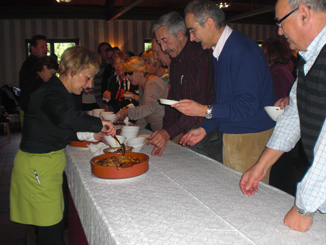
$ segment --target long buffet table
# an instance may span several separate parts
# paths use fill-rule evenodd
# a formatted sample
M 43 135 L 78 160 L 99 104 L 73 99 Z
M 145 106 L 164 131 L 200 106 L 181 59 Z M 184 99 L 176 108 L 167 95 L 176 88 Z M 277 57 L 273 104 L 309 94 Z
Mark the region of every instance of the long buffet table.
M 326 244 L 326 215 L 316 213 L 311 230 L 305 233 L 293 231 L 283 224 L 283 218 L 294 203 L 294 198 L 286 193 L 265 184 L 260 184 L 258 193 L 250 197 L 243 195 L 239 187 L 239 182 L 241 174 L 226 167 L 218 162 L 194 152 L 169 141 L 162 157 L 151 156 L 152 146 L 145 146 L 141 152 L 150 156 L 149 171 L 141 176 L 128 179 L 101 179 L 91 174 L 90 160 L 93 156 L 89 150 L 83 150 L 70 146 L 66 148 L 67 161 L 66 172 L 70 192 L 89 244 L 137 244 L 141 245 L 152 244 L 172 245 L 207 244 L 278 244 Z

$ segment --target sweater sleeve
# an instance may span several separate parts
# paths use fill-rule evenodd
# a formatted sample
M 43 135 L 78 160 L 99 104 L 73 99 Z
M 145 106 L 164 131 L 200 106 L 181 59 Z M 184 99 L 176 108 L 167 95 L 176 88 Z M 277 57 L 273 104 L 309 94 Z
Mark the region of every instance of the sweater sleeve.
M 73 131 L 84 132 L 88 131 L 89 132 L 97 132 L 101 131 L 102 127 L 102 121 L 98 118 L 87 115 L 84 111 L 76 111 L 74 107 L 68 105 L 72 98 L 69 93 L 68 97 L 64 95 L 53 89 L 43 101 L 42 105 L 42 109 L 45 114 L 49 117 L 52 123 L 58 127 L 72 129 Z
M 145 88 L 142 101 L 141 100 L 141 105 L 133 108 L 128 109 L 128 117 L 133 120 L 137 120 L 141 118 L 143 118 L 150 115 L 155 112 L 160 105 L 159 104 L 157 99 L 155 98 L 161 98 L 163 94 L 167 91 L 167 84 L 163 82 L 160 78 L 156 77 L 152 77 L 147 83 L 145 87 Z M 155 83 L 155 79 L 159 79 L 159 81 Z M 160 81 L 162 86 L 163 84 L 163 87 L 159 85 Z

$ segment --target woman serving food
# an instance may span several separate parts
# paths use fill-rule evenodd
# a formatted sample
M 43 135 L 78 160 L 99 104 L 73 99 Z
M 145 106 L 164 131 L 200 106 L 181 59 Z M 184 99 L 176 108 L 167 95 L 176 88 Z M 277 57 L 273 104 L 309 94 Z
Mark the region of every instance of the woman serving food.
M 111 121 L 105 121 L 88 115 L 82 111 L 76 111 L 72 94 L 79 95 L 84 90 L 91 87 L 95 76 L 99 69 L 97 58 L 92 52 L 82 46 L 77 46 L 68 49 L 63 53 L 59 70 L 60 78 L 54 77 L 48 82 L 40 86 L 30 97 L 29 103 L 26 111 L 20 147 L 16 155 L 11 179 L 10 196 L 10 219 L 15 222 L 36 226 L 38 244 L 64 244 L 63 237 L 63 214 L 64 208 L 62 188 L 62 177 L 66 162 L 64 148 L 73 140 L 85 140 L 85 134 L 76 132 L 103 132 L 96 134 L 92 134 L 91 138 L 100 139 L 103 133 L 115 135 L 115 129 Z

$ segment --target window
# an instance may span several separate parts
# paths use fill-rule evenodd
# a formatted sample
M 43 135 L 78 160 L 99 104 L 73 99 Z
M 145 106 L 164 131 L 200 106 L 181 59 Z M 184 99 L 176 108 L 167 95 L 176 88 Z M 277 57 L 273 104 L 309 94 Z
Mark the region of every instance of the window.
M 56 55 L 58 59 L 58 62 L 60 62 L 62 53 L 63 53 L 65 49 L 75 46 L 79 44 L 79 39 L 77 38 L 75 39 L 47 39 L 48 56 L 52 55 Z M 26 39 L 25 41 L 26 55 L 29 56 L 30 54 L 30 43 L 31 39 Z
M 262 45 L 263 41 L 259 41 L 261 40 L 257 41 L 256 42 L 261 49 L 262 47 Z
M 152 48 L 152 46 L 151 39 L 145 39 L 144 42 L 144 51 L 146 51 L 148 49 Z

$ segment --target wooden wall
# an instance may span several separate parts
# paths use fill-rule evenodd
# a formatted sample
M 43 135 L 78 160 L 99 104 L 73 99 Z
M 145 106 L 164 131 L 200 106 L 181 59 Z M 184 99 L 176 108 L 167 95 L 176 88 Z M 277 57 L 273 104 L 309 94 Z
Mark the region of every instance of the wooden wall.
M 49 38 L 80 38 L 80 44 L 93 50 L 97 50 L 97 46 L 100 42 L 107 41 L 113 46 L 117 46 L 126 51 L 132 51 L 137 54 L 144 50 L 143 40 L 151 37 L 151 28 L 154 22 L 152 21 L 126 21 L 118 20 L 111 22 L 103 20 L 44 19 L 0 19 L 0 87 L 7 84 L 18 86 L 18 73 L 21 65 L 26 58 L 25 47 L 25 39 L 29 39 L 36 34 L 42 34 Z M 272 36 L 277 36 L 276 26 L 254 25 L 230 24 L 231 27 L 240 31 L 254 39 L 261 41 Z

